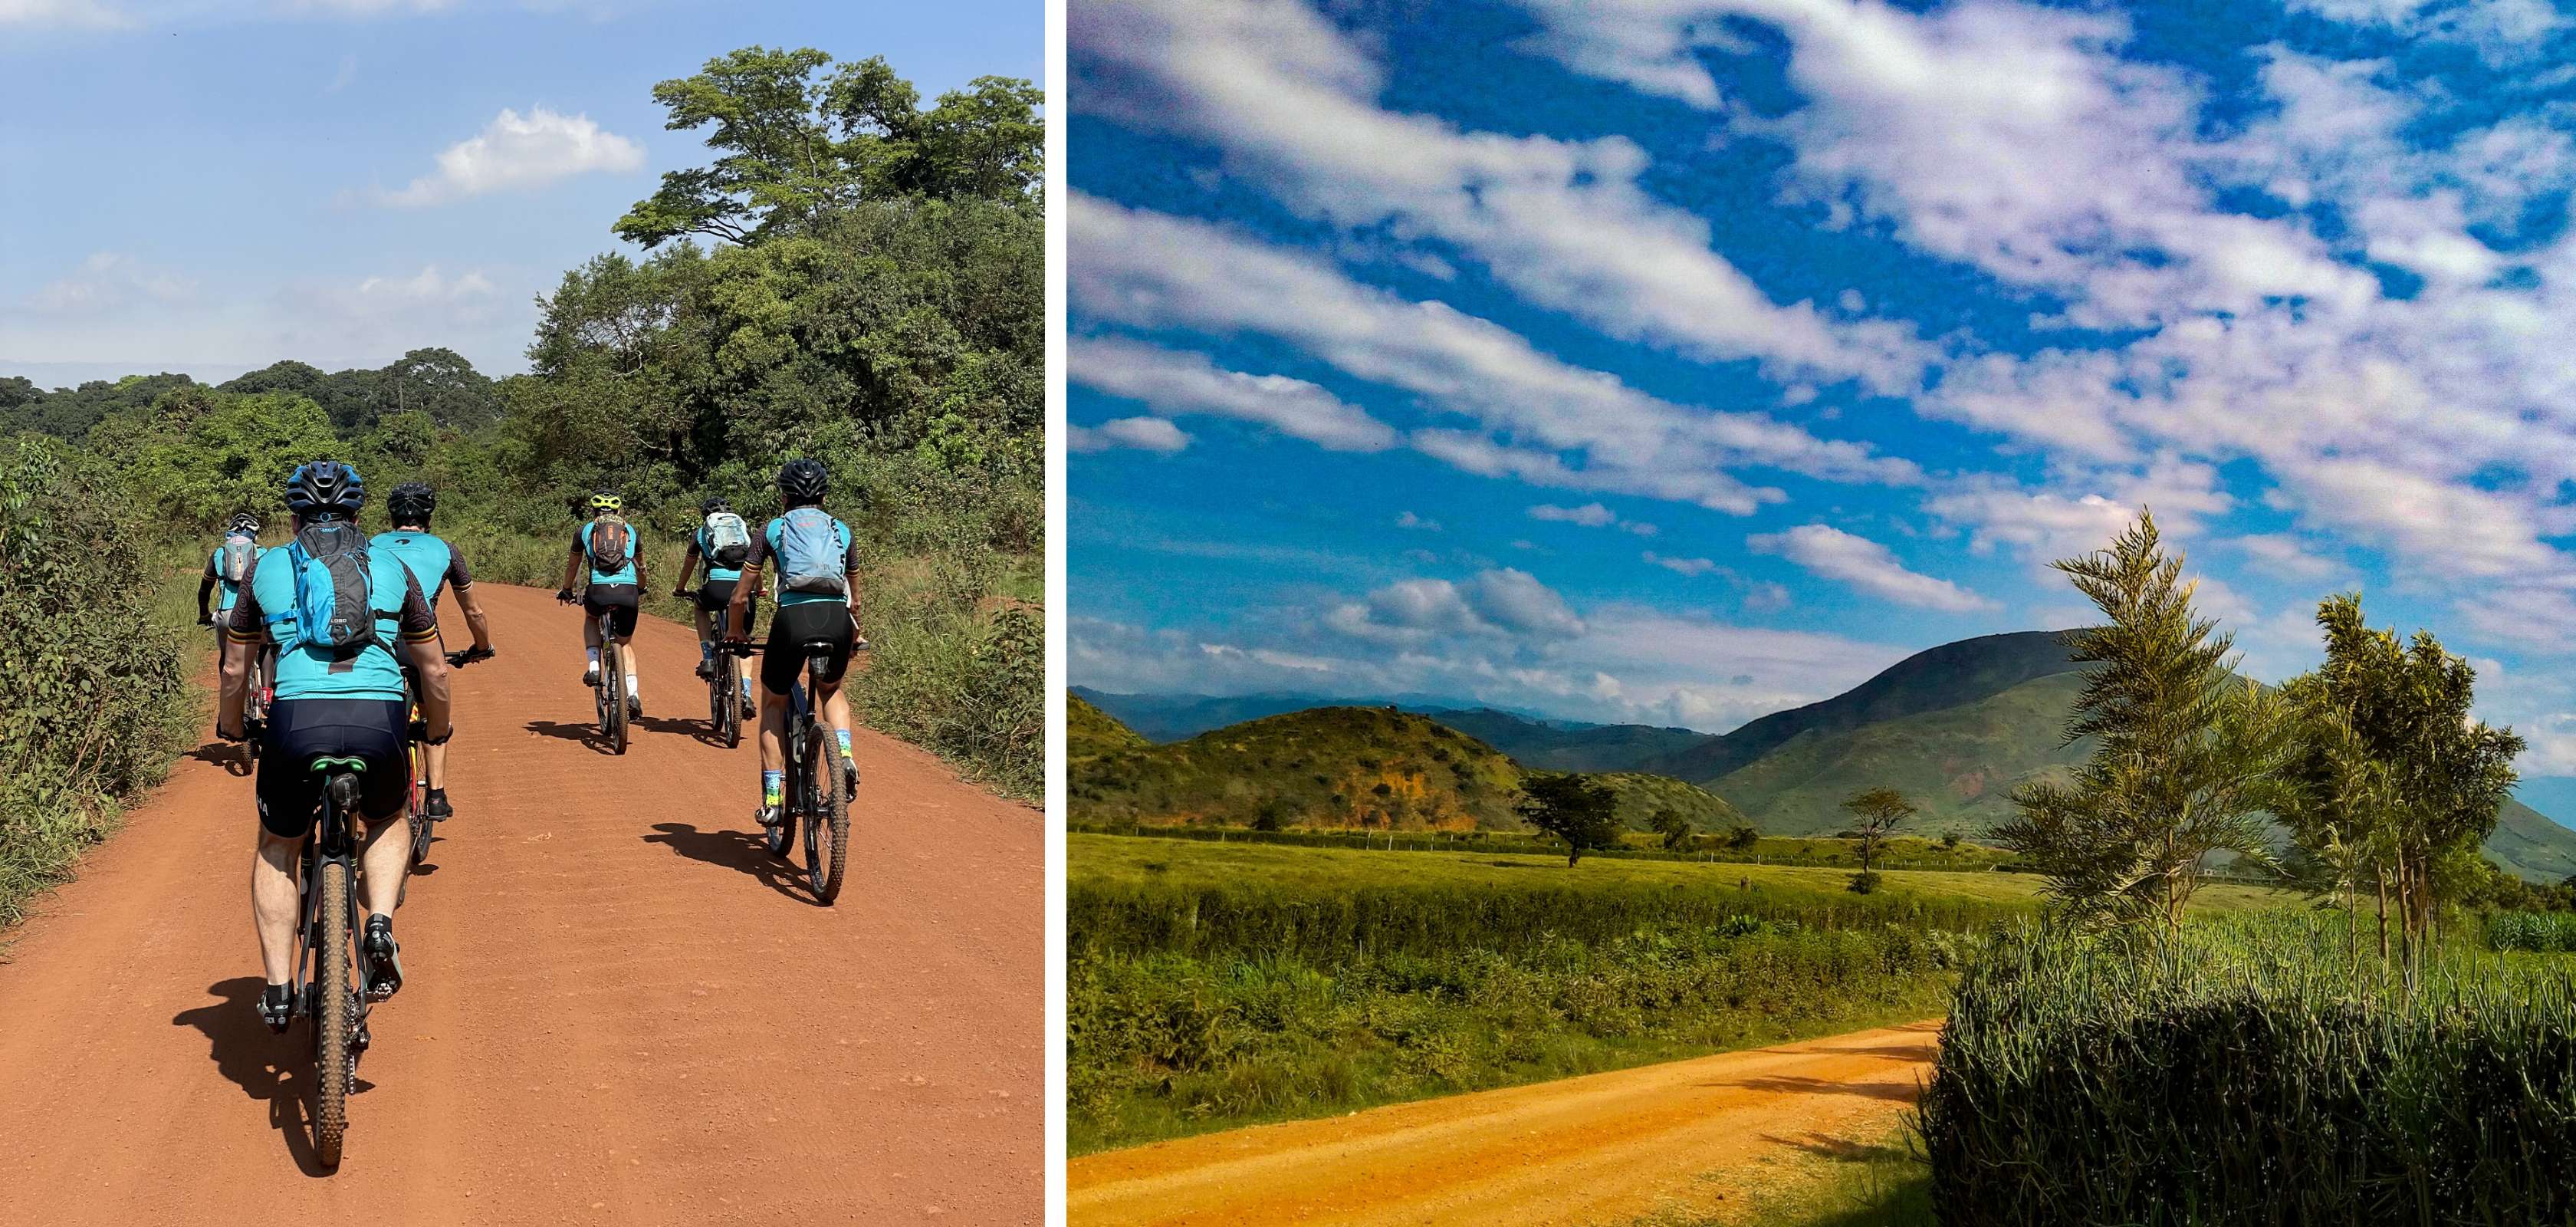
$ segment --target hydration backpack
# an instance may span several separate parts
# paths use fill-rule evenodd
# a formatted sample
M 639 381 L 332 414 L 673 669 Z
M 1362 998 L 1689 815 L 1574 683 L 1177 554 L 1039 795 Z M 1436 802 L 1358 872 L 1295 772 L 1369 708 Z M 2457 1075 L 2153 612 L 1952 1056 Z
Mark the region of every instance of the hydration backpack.
M 244 534 L 232 533 L 226 535 L 222 544 L 220 565 L 221 577 L 225 582 L 237 585 L 249 578 L 256 558 L 257 547 L 254 539 Z
M 718 511 L 706 516 L 704 528 L 708 557 L 726 568 L 738 568 L 748 557 L 750 546 L 749 530 L 743 518 L 731 511 Z
M 631 542 L 629 526 L 621 517 L 602 516 L 595 519 L 587 536 L 589 557 L 593 571 L 603 575 L 614 575 L 624 570 L 630 560 Z
M 295 595 L 293 611 L 267 615 L 270 623 L 296 618 L 298 645 L 319 649 L 336 658 L 347 658 L 379 642 L 367 543 L 354 524 L 332 521 L 309 525 L 286 547 L 294 575 Z
M 778 567 L 783 591 L 847 594 L 844 547 L 836 531 L 833 517 L 818 507 L 793 508 L 781 517 Z

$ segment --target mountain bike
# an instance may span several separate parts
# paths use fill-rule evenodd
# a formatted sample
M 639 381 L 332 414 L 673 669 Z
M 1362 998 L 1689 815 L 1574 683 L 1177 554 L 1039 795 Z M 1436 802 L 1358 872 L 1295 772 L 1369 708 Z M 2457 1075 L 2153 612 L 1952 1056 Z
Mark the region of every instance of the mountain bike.
M 807 683 L 801 680 L 790 689 L 791 704 L 784 745 L 786 788 L 780 824 L 765 831 L 765 845 L 772 856 L 788 857 L 801 825 L 808 885 L 818 900 L 828 906 L 835 902 L 843 884 L 849 829 L 848 801 L 833 737 L 818 718 Z M 828 639 L 801 643 L 808 678 L 826 669 L 833 644 Z M 724 644 L 724 653 L 736 658 L 746 657 L 756 648 L 747 643 Z
M 627 752 L 629 735 L 629 713 L 632 697 L 627 693 L 622 648 L 613 635 L 613 610 L 604 609 L 596 616 L 601 647 L 601 673 L 595 687 L 595 706 L 602 732 L 615 754 L 622 755 Z
M 411 776 L 408 819 L 411 842 L 409 866 L 416 867 L 423 863 L 432 841 L 436 822 L 425 813 L 429 786 L 427 779 L 426 727 L 419 710 L 416 690 L 410 668 L 403 669 L 406 709 L 410 735 L 407 763 Z M 471 648 L 445 654 L 451 668 L 461 668 L 473 662 L 491 658 L 495 653 L 489 649 Z M 408 875 L 403 889 L 407 890 Z
M 353 935 L 361 931 L 354 889 L 361 843 L 358 776 L 368 768 L 362 759 L 324 756 L 313 759 L 309 769 L 326 777 L 322 815 L 303 845 L 301 858 L 302 918 L 294 961 L 296 1012 L 312 1021 L 315 1046 L 313 1124 L 317 1161 L 326 1169 L 339 1166 L 347 1125 L 346 1100 L 354 1084 L 358 1059 L 371 1043 L 367 1022 L 374 986 L 370 983 L 352 984 L 353 967 L 364 977 L 364 961 L 356 958 Z
M 713 654 L 709 681 L 710 727 L 727 749 L 739 747 L 743 719 L 753 712 L 747 679 L 742 676 L 739 655 L 720 650 Z M 723 645 L 730 611 L 720 608 L 712 614 L 711 625 L 714 642 Z M 697 598 L 696 591 L 685 591 L 675 594 L 694 602 Z

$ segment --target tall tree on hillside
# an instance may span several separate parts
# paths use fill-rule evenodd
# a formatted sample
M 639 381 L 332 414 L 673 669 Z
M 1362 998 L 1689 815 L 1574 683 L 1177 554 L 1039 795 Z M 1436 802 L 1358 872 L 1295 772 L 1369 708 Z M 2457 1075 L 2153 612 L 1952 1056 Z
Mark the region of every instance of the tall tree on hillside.
M 2477 722 L 2473 716 L 2475 669 L 2446 651 L 2429 631 L 2419 630 L 2408 643 L 2366 625 L 2358 594 L 2342 594 L 2322 602 L 2316 619 L 2326 638 L 2324 665 L 2286 684 L 2285 692 L 2306 718 L 2312 733 L 2286 763 L 2285 775 L 2295 786 L 2279 808 L 2282 818 L 2313 862 L 2340 867 L 2334 882 L 2351 900 L 2359 879 L 2368 879 L 2378 898 L 2383 958 L 2387 953 L 2385 913 L 2394 902 L 2409 968 L 2429 931 L 2437 902 L 2451 887 L 2477 882 L 2477 855 L 2517 777 L 2511 762 L 2527 745 L 2516 733 Z
M 1613 846 L 1622 827 L 1616 815 L 1616 794 L 1577 773 L 1529 775 L 1522 781 L 1522 796 L 1515 810 L 1525 822 L 1564 841 L 1568 847 L 1568 867 L 1573 867 L 1586 850 Z
M 2047 875 L 2047 894 L 2069 914 L 2083 922 L 2156 923 L 2174 933 L 2213 853 L 2230 852 L 2263 866 L 2272 862 L 2261 814 L 2277 791 L 2272 773 L 2289 749 L 2298 723 L 2284 700 L 2230 674 L 2232 639 L 2193 608 L 2194 585 L 2181 579 L 2183 556 L 2166 554 L 2152 516 L 2145 512 L 2105 550 L 2052 564 L 2103 612 L 2107 624 L 2068 633 L 2072 660 L 2092 665 L 2062 744 L 2093 738 L 2096 746 L 2071 783 L 2037 782 L 2015 791 L 2016 817 L 1996 829 L 1998 840 Z
M 779 234 L 803 232 L 819 217 L 862 200 L 894 197 L 1024 199 L 1041 175 L 1043 124 L 1035 112 L 1043 95 L 1025 80 L 987 76 L 921 110 L 916 89 L 878 57 L 838 66 L 821 50 L 750 47 L 711 60 L 694 76 L 663 81 L 653 88 L 671 130 L 709 129 L 706 142 L 721 155 L 708 167 L 668 172 L 654 196 L 639 202 L 614 227 L 619 236 L 649 249 L 681 235 L 696 234 L 744 245 Z
M 1649 820 L 1650 829 L 1660 836 L 1664 848 L 1668 850 L 1678 850 L 1685 846 L 1691 837 L 1692 829 L 1688 821 L 1677 809 L 1668 806 L 1657 809 Z
M 1919 813 L 1919 808 L 1902 793 L 1892 787 L 1880 786 L 1855 793 L 1843 802 L 1841 806 L 1855 818 L 1859 872 L 1854 881 L 1855 887 L 1867 894 L 1877 880 L 1871 868 L 1877 854 L 1896 826 Z

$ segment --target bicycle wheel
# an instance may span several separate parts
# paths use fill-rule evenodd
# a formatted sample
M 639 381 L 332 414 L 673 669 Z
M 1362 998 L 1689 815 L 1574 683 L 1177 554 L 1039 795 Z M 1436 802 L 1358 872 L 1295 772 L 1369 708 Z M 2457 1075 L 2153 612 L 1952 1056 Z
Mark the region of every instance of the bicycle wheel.
M 810 884 L 816 897 L 827 906 L 833 904 L 840 892 L 847 853 L 849 821 L 838 756 L 831 743 L 817 738 L 811 769 L 813 794 L 822 804 L 807 824 L 805 846 Z
M 628 712 L 622 652 L 612 641 L 607 641 L 604 648 L 602 685 L 606 706 L 606 730 L 613 752 L 619 755 L 626 753 L 628 745 Z
M 711 701 L 720 738 L 728 750 L 739 746 L 742 729 L 738 695 L 740 686 L 738 658 L 728 654 L 721 654 Z
M 317 1162 L 326 1169 L 338 1167 L 347 1126 L 346 1099 L 355 1079 L 356 995 L 351 985 L 350 908 L 350 866 L 344 861 L 324 860 L 319 869 L 316 964 L 312 1018 L 316 1038 L 314 1132 Z

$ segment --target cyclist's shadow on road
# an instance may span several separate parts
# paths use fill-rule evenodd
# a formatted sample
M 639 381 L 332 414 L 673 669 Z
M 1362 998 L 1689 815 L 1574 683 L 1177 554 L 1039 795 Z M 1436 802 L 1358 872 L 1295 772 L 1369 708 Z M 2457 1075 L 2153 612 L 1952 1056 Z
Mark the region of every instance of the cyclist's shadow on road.
M 760 834 L 725 830 L 701 830 L 687 823 L 665 822 L 653 824 L 656 834 L 639 837 L 645 842 L 664 844 L 683 857 L 732 868 L 751 875 L 782 894 L 811 905 L 822 906 L 805 890 L 807 879 L 790 861 L 770 855 Z
M 319 1178 L 331 1174 L 316 1161 L 308 1112 L 312 1076 L 313 1040 L 308 1021 L 300 1019 L 283 1035 L 271 1033 L 257 1016 L 256 1004 L 265 983 L 258 977 L 240 977 L 215 983 L 207 990 L 217 1001 L 176 1015 L 172 1024 L 195 1028 L 205 1035 L 218 1070 L 251 1098 L 266 1103 L 270 1126 L 282 1132 L 287 1147 L 302 1173 Z M 361 1093 L 373 1087 L 361 1077 L 351 1089 Z
M 661 734 L 675 734 L 686 735 L 703 744 L 725 749 L 721 739 L 707 721 L 647 715 L 635 718 L 631 724 L 637 730 Z M 747 730 L 746 741 L 756 737 L 756 730 Z
M 613 755 L 614 751 L 604 734 L 595 723 L 571 724 L 542 719 L 529 721 L 523 726 L 532 733 L 576 742 L 600 754 Z
M 247 777 L 254 769 L 240 744 L 215 741 L 203 744 L 188 752 L 185 757 L 217 766 L 237 777 Z

